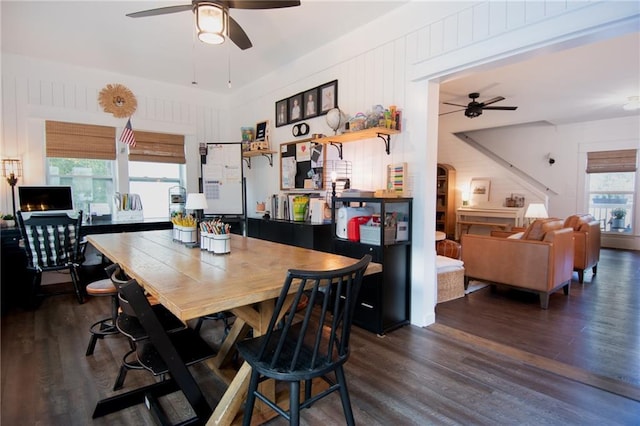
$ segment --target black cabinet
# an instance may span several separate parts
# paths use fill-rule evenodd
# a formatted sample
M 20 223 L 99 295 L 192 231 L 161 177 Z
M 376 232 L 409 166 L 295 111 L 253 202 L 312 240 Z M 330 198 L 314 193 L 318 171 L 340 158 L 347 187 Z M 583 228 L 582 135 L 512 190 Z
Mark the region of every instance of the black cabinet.
M 412 198 L 348 198 L 337 198 L 333 207 L 333 218 L 344 217 L 338 210 L 342 207 L 357 207 L 366 206 L 372 208 L 374 220 L 381 225 L 362 229 L 359 241 L 339 238 L 332 232 L 335 253 L 359 259 L 366 254 L 372 255 L 373 262 L 382 264 L 383 269 L 381 273 L 365 277 L 359 296 L 353 321 L 355 325 L 378 334 L 383 334 L 410 322 L 410 290 L 411 248 L 411 232 Z
M 21 234 L 17 227 L 0 229 L 1 239 L 1 277 L 0 290 L 1 288 L 0 301 L 1 304 L 0 311 L 3 314 L 7 313 L 9 308 L 18 305 L 23 301 L 27 286 L 27 257 L 24 249 L 20 245 Z
M 331 224 L 315 224 L 308 222 L 296 222 L 284 220 L 268 219 L 248 218 L 247 225 L 247 235 L 250 237 L 258 238 L 274 242 L 326 252 L 331 252 L 332 247 L 331 236 Z

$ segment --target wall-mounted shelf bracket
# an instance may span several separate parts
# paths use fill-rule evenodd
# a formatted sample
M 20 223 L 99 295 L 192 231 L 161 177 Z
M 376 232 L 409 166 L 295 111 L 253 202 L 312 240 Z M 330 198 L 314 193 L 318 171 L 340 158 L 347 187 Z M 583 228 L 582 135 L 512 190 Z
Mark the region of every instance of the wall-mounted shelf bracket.
M 340 142 L 330 142 L 330 145 L 335 147 L 338 151 L 339 159 L 342 160 L 343 158 L 343 144 Z
M 273 155 L 274 151 L 249 151 L 243 153 L 243 159 L 246 163 L 248 168 L 251 169 L 251 158 L 259 155 L 264 157 L 268 159 L 269 163 L 270 166 L 273 167 Z
M 377 137 L 381 138 L 385 144 L 386 152 L 389 156 L 390 154 L 390 135 L 388 134 L 381 133 L 377 133 Z

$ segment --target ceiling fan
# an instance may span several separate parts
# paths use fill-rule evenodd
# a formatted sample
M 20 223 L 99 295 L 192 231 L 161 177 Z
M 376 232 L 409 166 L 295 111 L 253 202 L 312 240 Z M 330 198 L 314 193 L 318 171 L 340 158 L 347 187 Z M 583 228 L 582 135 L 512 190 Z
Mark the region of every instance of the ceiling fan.
M 512 111 L 518 108 L 515 106 L 487 106 L 505 99 L 505 98 L 501 96 L 496 97 L 484 102 L 477 102 L 476 100 L 481 95 L 475 91 L 467 96 L 472 100 L 467 106 L 446 102 L 442 102 L 444 104 L 462 107 L 466 116 L 470 118 L 474 118 L 483 114 L 483 110 L 507 110 Z M 463 110 L 456 110 L 440 114 L 438 115 L 444 115 L 461 111 Z
M 205 43 L 214 44 L 222 44 L 228 36 L 240 49 L 245 50 L 252 47 L 252 43 L 246 33 L 234 19 L 229 16 L 229 9 L 233 8 L 240 9 L 268 9 L 300 6 L 300 0 L 193 0 L 191 4 L 179 5 L 153 9 L 127 14 L 128 17 L 137 18 L 168 14 L 192 10 L 195 16 L 195 24 L 199 39 Z

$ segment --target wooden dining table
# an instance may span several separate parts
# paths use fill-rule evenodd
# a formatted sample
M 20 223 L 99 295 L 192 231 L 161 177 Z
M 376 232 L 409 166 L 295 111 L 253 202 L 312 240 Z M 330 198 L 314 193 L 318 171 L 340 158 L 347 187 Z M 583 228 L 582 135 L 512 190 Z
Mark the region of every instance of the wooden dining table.
M 209 314 L 228 311 L 234 314 L 236 318 L 232 328 L 222 344 L 216 357 L 209 361 L 208 365 L 228 386 L 223 396 L 214 409 L 207 425 L 230 425 L 238 414 L 245 399 L 251 369 L 246 362 L 237 370 L 227 368 L 234 351 L 236 342 L 246 334 L 247 326 L 251 328 L 255 337 L 265 333 L 273 312 L 274 301 L 279 295 L 288 269 L 319 270 L 337 269 L 353 264 L 354 259 L 338 255 L 231 234 L 231 253 L 219 255 L 196 248 L 190 248 L 174 240 L 170 230 L 88 235 L 87 241 L 114 263 L 118 263 L 127 275 L 135 279 L 142 287 L 175 315 L 185 322 Z M 376 263 L 370 263 L 365 274 L 381 273 L 382 266 Z M 263 390 L 275 396 L 275 383 L 265 383 Z

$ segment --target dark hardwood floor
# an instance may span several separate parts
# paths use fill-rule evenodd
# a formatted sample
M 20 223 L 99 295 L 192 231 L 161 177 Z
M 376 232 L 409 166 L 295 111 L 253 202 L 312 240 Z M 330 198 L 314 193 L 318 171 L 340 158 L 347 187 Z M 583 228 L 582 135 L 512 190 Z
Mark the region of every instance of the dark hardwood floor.
M 586 274 L 585 284 L 573 283 L 569 298 L 559 292 L 551 297 L 549 310 L 541 310 L 536 298 L 526 294 L 499 289 L 492 293 L 489 288 L 437 306 L 437 323 L 427 328 L 405 326 L 381 338 L 354 327 L 351 358 L 345 367 L 356 421 L 359 425 L 423 425 L 427 424 L 530 425 L 560 424 L 579 425 L 639 425 L 640 418 L 640 252 L 603 250 L 597 277 Z M 137 406 L 94 421 L 90 417 L 97 400 L 115 394 L 111 390 L 121 359 L 128 347 L 125 338 L 115 337 L 99 341 L 94 356 L 85 357 L 89 324 L 109 313 L 109 298 L 93 298 L 79 306 L 71 294 L 47 298 L 37 311 L 10 310 L 1 320 L 1 425 L 153 425 L 145 406 Z M 339 395 L 331 395 L 301 413 L 303 424 L 316 425 L 344 424 Z M 195 366 L 192 370 L 211 404 L 215 404 L 224 389 L 224 384 L 208 373 L 205 366 Z M 161 400 L 173 420 L 189 416 L 182 395 L 174 394 Z M 130 371 L 123 390 L 151 383 L 154 379 L 146 372 Z M 203 333 L 214 344 L 218 344 L 222 335 L 221 324 L 209 320 L 203 327 Z M 275 419 L 270 425 L 287 424 L 281 419 Z

